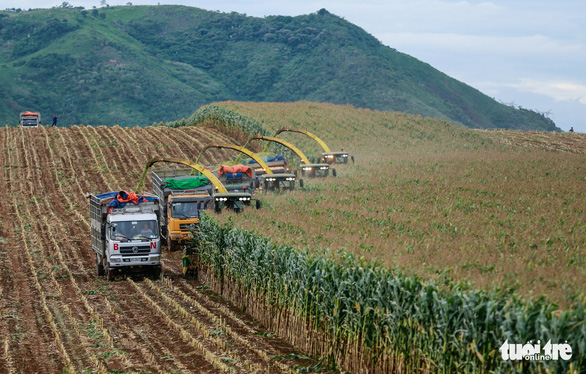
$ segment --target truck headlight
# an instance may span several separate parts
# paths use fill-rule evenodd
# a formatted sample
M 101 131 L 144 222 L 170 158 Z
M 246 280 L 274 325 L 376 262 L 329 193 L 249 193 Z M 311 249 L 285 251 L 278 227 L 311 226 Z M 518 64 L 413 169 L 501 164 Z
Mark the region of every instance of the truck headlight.
M 121 261 L 121 259 L 119 258 L 112 258 L 111 257 L 110 262 L 115 263 L 120 263 Z
M 151 256 L 150 261 L 158 261 L 156 262 L 160 261 L 160 255 L 155 255 L 157 256 Z

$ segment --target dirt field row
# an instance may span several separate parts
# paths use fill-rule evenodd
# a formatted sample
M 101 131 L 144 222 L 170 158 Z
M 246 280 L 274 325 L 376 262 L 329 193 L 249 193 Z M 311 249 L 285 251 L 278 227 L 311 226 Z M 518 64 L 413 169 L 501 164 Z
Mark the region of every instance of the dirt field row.
M 157 281 L 141 278 L 121 279 L 111 282 L 95 275 L 95 258 L 90 246 L 88 204 L 85 194 L 124 189 L 133 191 L 146 160 L 157 155 L 194 159 L 209 141 L 226 142 L 232 141 L 215 130 L 190 128 L 176 129 L 157 128 L 133 129 L 94 127 L 52 128 L 42 127 L 37 129 L 0 128 L 0 158 L 1 162 L 0 197 L 0 372 L 13 373 L 149 372 L 200 373 L 232 372 L 237 373 L 281 373 L 308 361 L 284 359 L 292 353 L 302 354 L 282 340 L 265 331 L 248 316 L 239 312 L 199 282 L 183 280 L 180 276 L 180 254 L 166 254 L 163 280 Z M 206 152 L 202 164 L 214 163 L 229 157 L 224 151 Z

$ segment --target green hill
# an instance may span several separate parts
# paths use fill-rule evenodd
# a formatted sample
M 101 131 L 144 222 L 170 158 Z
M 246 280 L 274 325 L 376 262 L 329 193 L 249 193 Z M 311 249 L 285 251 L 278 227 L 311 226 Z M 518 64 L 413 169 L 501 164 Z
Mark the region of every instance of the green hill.
M 503 128 L 558 131 L 554 123 L 536 112 L 508 107 L 420 61 L 386 46 L 360 28 L 322 9 L 313 14 L 294 17 L 276 16 L 257 18 L 235 13 L 222 13 L 181 6 L 126 6 L 85 10 L 80 8 L 35 10 L 24 12 L 0 12 L 0 103 L 0 123 L 15 123 L 20 110 L 35 110 L 43 113 L 46 123 L 52 113 L 59 114 L 61 124 L 99 124 L 144 125 L 186 117 L 202 105 L 225 100 L 250 101 L 301 101 L 328 102 L 372 109 L 399 111 L 440 118 L 474 128 Z

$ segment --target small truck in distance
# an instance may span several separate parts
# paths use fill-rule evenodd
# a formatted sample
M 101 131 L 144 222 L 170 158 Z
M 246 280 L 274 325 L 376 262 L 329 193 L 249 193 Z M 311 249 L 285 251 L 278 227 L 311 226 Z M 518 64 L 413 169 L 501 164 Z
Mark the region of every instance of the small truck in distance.
M 23 127 L 38 127 L 41 123 L 41 117 L 40 113 L 36 112 L 26 111 L 20 113 L 20 117 L 19 124 Z

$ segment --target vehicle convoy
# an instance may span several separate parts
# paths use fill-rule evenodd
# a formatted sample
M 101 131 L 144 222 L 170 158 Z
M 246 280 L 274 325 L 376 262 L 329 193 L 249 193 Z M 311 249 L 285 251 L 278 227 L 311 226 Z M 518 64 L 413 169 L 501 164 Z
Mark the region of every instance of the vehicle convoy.
M 250 193 L 230 193 L 217 177 L 213 173 L 202 166 L 183 159 L 157 157 L 148 161 L 142 174 L 136 190 L 140 191 L 144 186 L 148 170 L 153 165 L 160 162 L 186 165 L 189 168 L 162 169 L 152 170 L 152 176 L 153 190 L 163 204 L 160 222 L 162 234 L 169 250 L 183 249 L 183 276 L 193 275 L 197 278 L 198 253 L 192 242 L 193 235 L 191 231 L 198 231 L 199 215 L 204 209 L 213 209 L 218 212 L 225 208 L 240 212 L 247 206 L 251 206 L 252 198 Z M 260 201 L 256 200 L 256 209 L 261 207 Z M 196 176 L 196 172 L 202 173 L 204 177 Z
M 42 124 L 41 123 L 41 117 L 40 113 L 36 112 L 26 111 L 20 113 L 20 117 L 19 124 L 23 127 L 37 127 Z
M 147 270 L 158 277 L 162 274 L 161 259 L 161 246 L 159 232 L 159 223 L 160 217 L 159 200 L 155 195 L 128 193 L 124 190 L 93 195 L 88 195 L 90 202 L 90 220 L 92 249 L 96 255 L 96 273 L 100 276 L 105 274 L 108 280 L 113 280 L 115 275 L 127 272 L 140 272 Z
M 321 158 L 323 162 L 330 164 L 344 164 L 348 163 L 348 158 L 352 158 L 351 159 L 354 164 L 354 156 L 350 156 L 347 152 L 342 151 L 338 152 L 332 152 L 325 142 L 311 132 L 301 129 L 285 128 L 281 128 L 275 133 L 275 137 L 283 132 L 292 132 L 304 134 L 312 138 L 322 147 L 323 151 Z
M 304 153 L 292 144 L 282 139 L 274 137 L 258 135 L 256 135 L 250 138 L 249 138 L 246 144 L 253 140 L 263 140 L 268 141 L 275 142 L 284 146 L 288 148 L 296 154 L 300 158 L 302 163 L 300 166 L 301 172 L 303 176 L 307 175 L 309 177 L 328 177 L 330 169 L 328 163 L 319 163 L 315 164 L 310 162 L 308 158 L 304 154 Z M 336 177 L 336 170 L 332 168 L 332 176 Z
M 255 182 L 254 188 L 266 191 L 273 191 L 279 189 L 288 189 L 293 190 L 297 179 L 296 175 L 289 173 L 286 162 L 282 156 L 278 157 L 273 157 L 266 159 L 261 158 L 255 153 L 243 147 L 232 144 L 208 144 L 201 152 L 197 159 L 199 160 L 205 151 L 212 148 L 223 149 L 232 149 L 250 157 L 251 159 L 248 165 L 253 171 L 255 178 Z M 300 186 L 303 187 L 303 180 L 300 180 Z M 228 189 L 230 187 L 226 185 Z
M 253 200 L 250 193 L 238 192 L 240 193 L 230 193 L 222 183 L 211 171 L 200 165 L 186 160 L 175 158 L 169 158 L 155 157 L 147 162 L 140 179 L 136 190 L 139 191 L 143 188 L 149 168 L 156 163 L 160 162 L 181 164 L 186 165 L 193 169 L 187 174 L 193 177 L 196 171 L 207 177 L 214 186 L 211 190 L 212 202 L 213 209 L 218 212 L 225 208 L 231 209 L 237 212 L 241 211 L 246 206 L 250 206 Z M 256 207 L 258 210 L 261 206 L 260 201 L 256 200 Z

